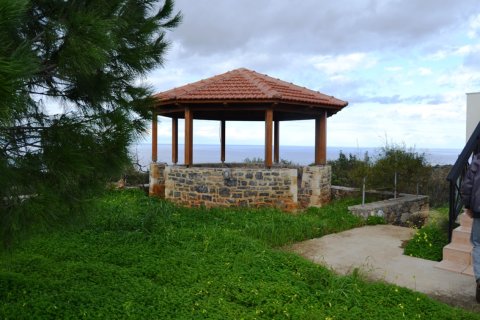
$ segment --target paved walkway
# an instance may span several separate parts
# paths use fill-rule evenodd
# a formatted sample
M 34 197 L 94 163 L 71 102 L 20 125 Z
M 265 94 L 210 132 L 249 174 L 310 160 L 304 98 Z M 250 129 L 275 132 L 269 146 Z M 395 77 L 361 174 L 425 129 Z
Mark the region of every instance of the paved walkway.
M 312 261 L 329 267 L 339 274 L 347 274 L 357 267 L 368 279 L 381 280 L 424 293 L 434 298 L 449 304 L 480 312 L 480 305 L 475 302 L 475 284 L 472 276 L 459 274 L 436 268 L 436 262 L 403 255 L 402 243 L 413 236 L 413 229 L 389 225 L 379 225 L 375 226 L 367 226 L 302 242 L 292 245 L 289 249 Z

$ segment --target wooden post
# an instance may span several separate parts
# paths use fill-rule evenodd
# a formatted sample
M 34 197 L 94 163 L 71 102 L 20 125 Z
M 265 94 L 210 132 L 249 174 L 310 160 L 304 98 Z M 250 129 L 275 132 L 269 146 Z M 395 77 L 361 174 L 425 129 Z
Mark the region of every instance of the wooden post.
M 157 128 L 157 115 L 154 111 L 153 113 L 152 124 L 152 162 L 157 162 L 157 145 L 158 141 Z
M 273 114 L 273 110 L 268 108 L 265 112 L 265 165 L 268 169 L 272 167 L 272 130 Z
M 193 113 L 191 109 L 187 107 L 186 106 L 185 113 L 185 147 L 184 162 L 186 166 L 191 166 L 193 161 Z
M 225 133 L 226 129 L 226 124 L 225 120 L 221 120 L 220 140 L 221 144 L 221 162 L 224 163 L 225 161 L 225 147 L 226 137 Z
M 173 164 L 177 164 L 178 160 L 178 118 L 172 118 L 172 162 Z
M 275 120 L 274 123 L 274 163 L 278 164 L 280 160 L 279 153 L 279 134 L 280 136 L 279 127 L 279 120 Z
M 326 143 L 327 139 L 326 135 L 327 129 L 326 131 L 327 119 L 327 113 L 323 111 L 323 114 L 319 116 L 315 119 L 315 165 L 322 165 L 326 164 Z

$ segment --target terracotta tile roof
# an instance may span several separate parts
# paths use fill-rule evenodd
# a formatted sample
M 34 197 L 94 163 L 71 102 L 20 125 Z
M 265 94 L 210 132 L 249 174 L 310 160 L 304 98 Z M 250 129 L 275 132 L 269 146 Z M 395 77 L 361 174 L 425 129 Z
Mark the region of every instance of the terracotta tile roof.
M 271 101 L 274 102 L 294 104 L 306 104 L 314 106 L 322 106 L 339 110 L 346 106 L 348 102 L 302 87 L 249 70 L 244 68 L 240 68 L 203 80 L 192 83 L 157 94 L 154 97 L 158 99 L 159 105 L 163 105 L 171 103 L 201 103 L 202 101 L 209 102 L 267 102 Z

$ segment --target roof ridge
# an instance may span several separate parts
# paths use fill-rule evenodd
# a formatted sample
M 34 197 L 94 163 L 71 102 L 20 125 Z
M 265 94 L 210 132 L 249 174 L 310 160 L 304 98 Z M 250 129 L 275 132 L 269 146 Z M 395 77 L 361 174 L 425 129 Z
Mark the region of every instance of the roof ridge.
M 303 93 L 307 93 L 310 95 L 322 96 L 321 97 L 320 99 L 325 101 L 332 102 L 332 99 L 339 100 L 333 96 L 330 96 L 323 93 L 317 90 L 310 89 L 306 87 L 302 86 L 289 82 L 288 83 L 288 84 L 296 89 L 303 91 Z M 286 81 L 284 81 L 280 79 L 274 78 L 270 78 L 272 79 L 278 84 L 284 86 L 285 86 Z
M 301 86 L 297 85 L 293 83 L 284 81 L 277 78 L 272 77 L 268 75 L 259 73 L 243 68 L 244 70 L 248 71 L 253 75 L 257 77 L 256 81 L 260 82 L 263 80 L 273 82 L 278 85 L 284 88 L 289 88 L 285 85 L 287 84 L 293 87 L 294 90 L 301 90 L 304 94 L 313 95 L 318 95 L 322 96 L 322 100 L 330 102 L 332 98 L 336 99 L 332 96 L 329 96 L 317 91 Z M 272 87 L 265 83 L 259 83 L 260 86 L 259 89 L 268 94 L 271 93 L 271 98 L 281 98 L 284 96 L 276 90 L 272 88 Z
M 242 75 L 249 81 L 253 83 L 256 87 L 270 98 L 282 98 L 282 95 L 278 91 L 274 89 L 269 86 L 264 82 L 263 81 L 268 79 L 270 77 L 245 68 L 242 68 L 238 70 L 244 71 L 246 72 L 242 72 Z

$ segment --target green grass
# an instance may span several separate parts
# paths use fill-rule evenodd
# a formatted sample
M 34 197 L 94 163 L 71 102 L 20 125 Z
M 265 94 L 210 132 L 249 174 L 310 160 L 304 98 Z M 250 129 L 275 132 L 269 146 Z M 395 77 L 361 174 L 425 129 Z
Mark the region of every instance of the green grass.
M 432 300 L 425 295 L 391 285 L 364 281 L 357 273 L 347 276 L 337 276 L 327 269 L 278 248 L 282 245 L 362 225 L 364 221 L 349 214 L 346 208 L 352 201 L 337 202 L 322 209 L 310 209 L 304 214 L 294 216 L 274 210 L 187 209 L 174 206 L 170 203 L 148 198 L 137 192 L 113 192 L 95 202 L 87 226 L 35 236 L 10 252 L 3 252 L 0 257 L 0 319 L 7 319 L 218 319 L 480 319 L 480 315 L 453 308 Z
M 437 210 L 431 212 L 428 223 L 417 231 L 413 238 L 406 244 L 403 254 L 434 261 L 441 261 L 443 254 L 443 247 L 448 244 L 448 208 L 437 208 Z

